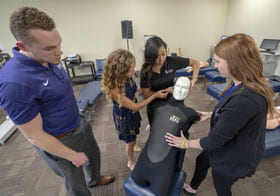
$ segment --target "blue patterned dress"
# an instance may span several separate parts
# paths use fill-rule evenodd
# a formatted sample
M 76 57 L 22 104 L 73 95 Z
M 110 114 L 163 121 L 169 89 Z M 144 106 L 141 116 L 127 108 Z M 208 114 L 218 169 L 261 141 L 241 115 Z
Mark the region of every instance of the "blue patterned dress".
M 135 112 L 129 109 L 124 107 L 120 107 L 118 103 L 114 101 L 113 102 L 113 115 L 115 127 L 116 129 L 119 133 L 119 140 L 123 140 L 127 143 L 134 141 L 139 133 L 141 118 L 139 111 Z M 137 90 L 137 86 L 133 79 L 132 78 L 128 78 L 126 83 L 125 85 L 126 91 L 125 93 L 127 97 L 137 103 L 137 99 L 135 97 L 135 95 Z

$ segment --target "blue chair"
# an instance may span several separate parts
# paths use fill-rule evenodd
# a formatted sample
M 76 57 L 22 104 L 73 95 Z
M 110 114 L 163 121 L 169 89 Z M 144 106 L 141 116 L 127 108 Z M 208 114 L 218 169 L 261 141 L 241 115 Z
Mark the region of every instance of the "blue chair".
M 149 186 L 144 186 L 136 184 L 130 175 L 129 175 L 124 182 L 124 186 L 123 184 L 125 190 L 126 196 L 158 196 L 150 190 Z M 186 178 L 186 173 L 183 171 L 177 171 L 176 173 L 175 171 L 173 185 L 170 195 L 173 196 L 179 196 L 183 188 L 184 183 Z
M 102 59 L 96 59 L 96 71 L 95 75 L 96 79 L 101 79 L 102 77 L 103 70 L 103 66 L 106 60 L 106 58 Z

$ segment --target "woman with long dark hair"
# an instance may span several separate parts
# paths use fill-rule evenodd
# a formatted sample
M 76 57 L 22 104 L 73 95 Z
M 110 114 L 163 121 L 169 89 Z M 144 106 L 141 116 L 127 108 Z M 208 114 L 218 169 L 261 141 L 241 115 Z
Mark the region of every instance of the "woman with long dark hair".
M 142 65 L 141 74 L 140 86 L 143 94 L 145 98 L 146 98 L 154 94 L 156 91 L 165 89 L 168 90 L 169 94 L 172 94 L 174 83 L 175 71 L 184 68 L 188 66 L 191 66 L 193 70 L 193 74 L 191 82 L 192 88 L 196 82 L 198 78 L 200 63 L 199 65 L 199 61 L 189 58 L 167 56 L 167 46 L 165 42 L 161 38 L 157 36 L 153 36 L 146 41 L 144 55 L 144 64 Z M 151 124 L 153 113 L 152 103 L 148 104 L 147 110 L 149 123 Z

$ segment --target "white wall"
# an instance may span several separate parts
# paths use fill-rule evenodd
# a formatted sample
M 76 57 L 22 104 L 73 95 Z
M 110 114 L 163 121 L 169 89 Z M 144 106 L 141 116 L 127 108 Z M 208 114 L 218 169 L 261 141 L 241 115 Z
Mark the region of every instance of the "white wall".
M 211 46 L 216 43 L 224 32 L 225 18 L 227 12 L 228 0 L 44 0 L 0 0 L 0 47 L 6 52 L 11 52 L 10 48 L 14 46 L 15 41 L 9 30 L 9 17 L 13 11 L 22 6 L 34 6 L 44 11 L 55 19 L 57 27 L 63 38 L 63 48 L 65 56 L 71 53 L 77 53 L 81 55 L 84 60 L 93 60 L 97 58 L 106 58 L 113 49 L 122 48 L 126 48 L 126 40 L 121 38 L 121 20 L 133 20 L 134 39 L 130 40 L 130 48 L 137 59 L 137 68 L 140 69 L 143 57 L 144 35 L 149 34 L 155 34 L 160 36 L 166 41 L 171 52 L 177 52 L 180 47 L 182 51 L 182 55 L 201 60 L 207 60 Z
M 279 21 L 280 17 L 280 0 L 229 0 L 228 5 L 228 9 L 225 26 L 225 33 L 229 35 L 240 32 L 250 34 L 254 39 L 259 47 L 264 38 L 276 39 L 280 39 L 280 25 Z M 277 67 L 274 74 L 280 75 L 280 56 L 272 56 L 267 55 L 262 57 L 269 63 L 265 63 L 264 66 L 269 66 L 271 62 L 277 62 Z M 279 55 L 280 51 L 280 47 L 279 45 L 277 52 Z
M 229 0 L 229 6 L 225 26 L 225 33 L 229 35 L 240 32 L 247 33 L 251 35 L 256 41 L 259 46 L 264 38 L 280 39 L 280 25 L 279 21 L 280 17 L 280 0 Z

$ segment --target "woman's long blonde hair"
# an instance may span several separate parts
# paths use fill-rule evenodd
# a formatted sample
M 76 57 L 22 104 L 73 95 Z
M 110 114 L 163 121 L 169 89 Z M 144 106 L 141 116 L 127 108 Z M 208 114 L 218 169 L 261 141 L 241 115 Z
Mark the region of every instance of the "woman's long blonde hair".
M 107 100 L 111 100 L 111 90 L 116 89 L 120 100 L 121 96 L 121 95 L 125 93 L 125 84 L 127 80 L 127 74 L 131 67 L 131 65 L 135 64 L 135 58 L 132 53 L 126 50 L 122 49 L 118 49 L 110 53 L 104 65 L 101 84 L 102 85 L 101 89 L 105 92 Z
M 263 65 L 261 57 L 257 46 L 255 42 L 252 37 L 246 34 L 238 33 L 240 34 L 235 34 L 225 39 L 220 41 L 215 48 L 214 53 L 221 58 L 226 60 L 228 64 L 228 69 L 231 75 L 237 80 L 242 82 L 244 86 L 252 90 L 265 97 L 268 104 L 268 112 L 272 114 L 274 110 L 274 103 L 272 99 L 274 93 L 268 82 L 266 80 L 263 74 Z M 231 80 L 229 86 L 223 91 L 221 95 L 234 84 Z

